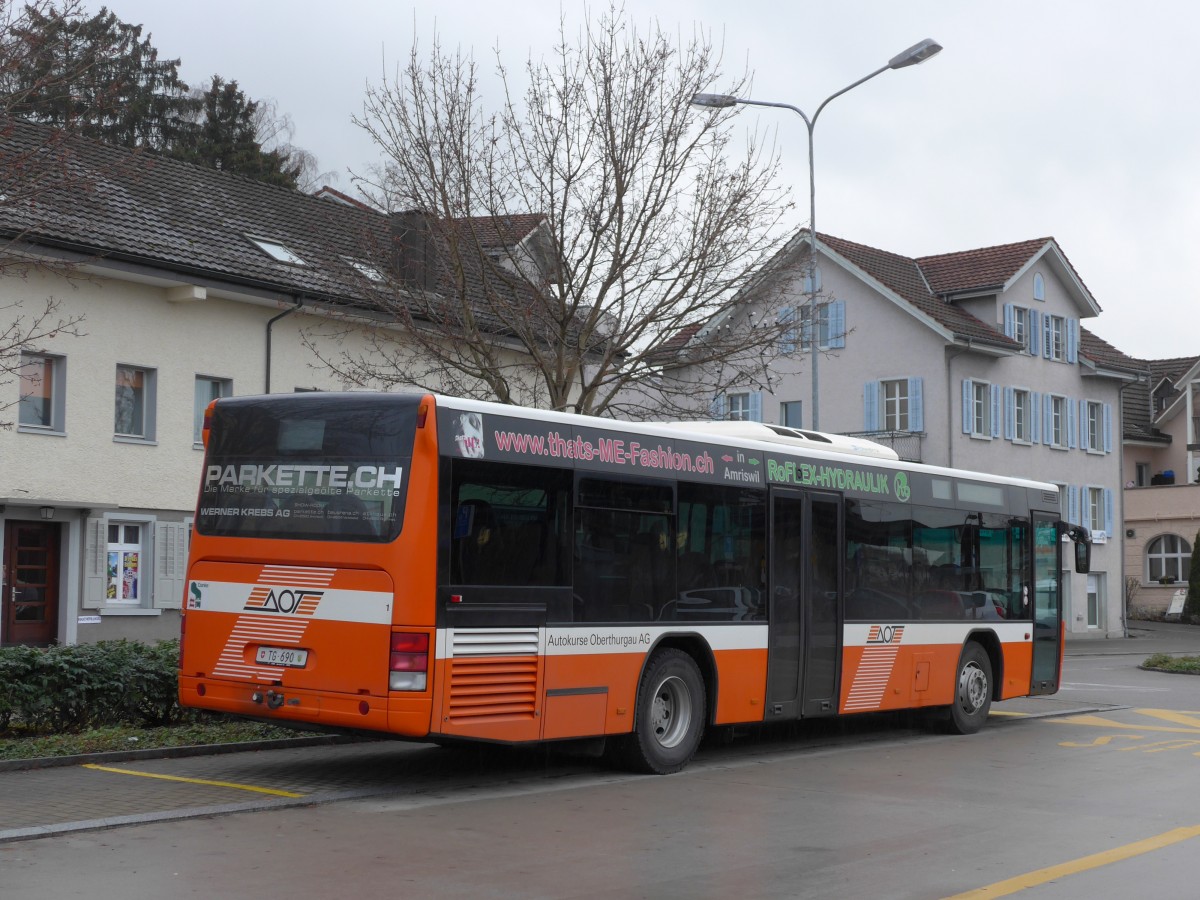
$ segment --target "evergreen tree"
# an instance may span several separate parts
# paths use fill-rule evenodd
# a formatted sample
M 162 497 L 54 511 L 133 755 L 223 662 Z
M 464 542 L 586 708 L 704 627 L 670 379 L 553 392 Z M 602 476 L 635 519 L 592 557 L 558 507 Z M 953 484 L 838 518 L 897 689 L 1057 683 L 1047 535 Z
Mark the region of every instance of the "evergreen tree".
M 50 124 L 109 144 L 167 152 L 189 129 L 189 111 L 195 102 L 178 74 L 179 59 L 162 60 L 148 37 L 142 39 L 142 26 L 123 22 L 105 8 L 89 18 L 52 9 L 31 9 L 9 39 L 25 46 L 20 69 L 8 73 L 0 90 L 16 100 L 7 105 L 9 113 L 33 121 Z
M 1181 618 L 1185 621 L 1190 621 L 1194 623 L 1200 623 L 1200 531 L 1198 531 L 1192 546 L 1192 550 L 1188 581 L 1188 590 Z
M 248 176 L 259 180 L 295 188 L 301 167 L 279 150 L 265 150 L 259 137 L 260 104 L 246 97 L 236 80 L 227 82 L 215 74 L 209 87 L 200 95 L 195 126 L 171 153 L 178 158 Z

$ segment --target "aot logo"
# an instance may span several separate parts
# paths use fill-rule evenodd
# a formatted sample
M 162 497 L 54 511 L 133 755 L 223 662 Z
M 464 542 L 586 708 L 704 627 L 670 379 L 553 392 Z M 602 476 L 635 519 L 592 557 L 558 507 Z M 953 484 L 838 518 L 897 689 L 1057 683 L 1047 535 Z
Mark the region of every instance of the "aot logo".
M 867 639 L 867 644 L 900 644 L 904 630 L 904 626 L 880 625 L 872 625 L 869 631 Z
M 246 611 L 281 613 L 286 615 L 313 616 L 324 592 L 301 589 L 260 587 L 253 589 L 244 607 Z

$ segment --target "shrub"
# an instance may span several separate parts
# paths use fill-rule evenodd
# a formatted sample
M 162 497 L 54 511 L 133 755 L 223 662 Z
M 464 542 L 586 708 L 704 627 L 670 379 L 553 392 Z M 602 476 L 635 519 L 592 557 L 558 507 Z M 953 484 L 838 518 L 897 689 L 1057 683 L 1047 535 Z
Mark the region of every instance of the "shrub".
M 18 726 L 36 732 L 70 731 L 90 726 L 123 724 L 164 725 L 179 721 L 183 713 L 176 700 L 178 640 L 165 641 L 153 646 L 133 641 L 124 640 L 45 648 L 15 647 L 0 649 L 0 730 Z

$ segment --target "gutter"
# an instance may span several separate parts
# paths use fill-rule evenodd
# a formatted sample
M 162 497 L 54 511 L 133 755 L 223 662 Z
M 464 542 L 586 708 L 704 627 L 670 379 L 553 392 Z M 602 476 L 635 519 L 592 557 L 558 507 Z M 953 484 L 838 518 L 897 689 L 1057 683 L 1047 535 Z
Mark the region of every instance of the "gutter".
M 303 307 L 304 302 L 302 297 L 298 296 L 294 298 L 294 306 L 285 310 L 268 320 L 266 327 L 266 353 L 265 366 L 264 393 L 271 393 L 272 352 L 273 326 L 277 321 L 298 311 Z

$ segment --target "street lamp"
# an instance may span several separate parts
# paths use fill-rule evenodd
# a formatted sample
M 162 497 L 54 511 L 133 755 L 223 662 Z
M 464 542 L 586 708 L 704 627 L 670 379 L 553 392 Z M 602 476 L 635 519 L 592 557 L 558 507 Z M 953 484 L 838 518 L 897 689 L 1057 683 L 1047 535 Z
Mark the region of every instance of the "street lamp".
M 819 329 L 816 275 L 815 178 L 813 134 L 816 122 L 822 110 L 834 99 L 887 70 L 898 69 L 918 64 L 942 51 L 942 46 L 932 39 L 926 39 L 896 55 L 885 65 L 831 95 L 822 102 L 811 119 L 799 108 L 791 104 L 751 100 L 728 95 L 696 93 L 691 100 L 692 105 L 711 108 L 727 108 L 738 104 L 789 109 L 799 115 L 807 125 L 810 186 L 810 254 L 808 264 L 808 280 L 811 362 L 812 402 L 811 429 L 819 430 L 819 398 L 818 359 Z

